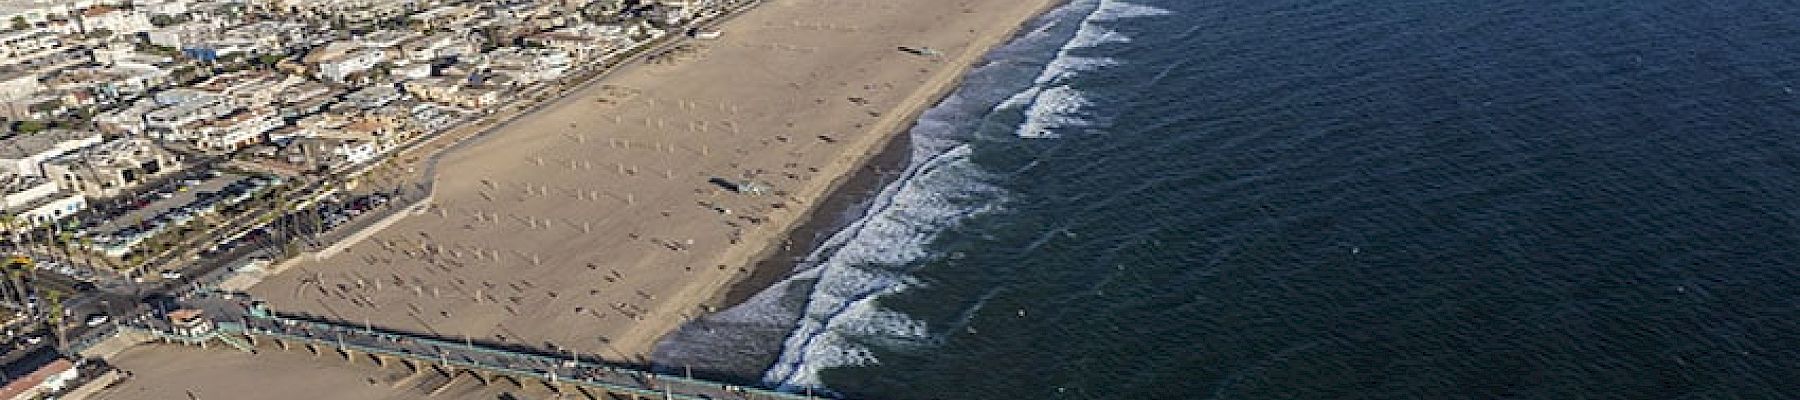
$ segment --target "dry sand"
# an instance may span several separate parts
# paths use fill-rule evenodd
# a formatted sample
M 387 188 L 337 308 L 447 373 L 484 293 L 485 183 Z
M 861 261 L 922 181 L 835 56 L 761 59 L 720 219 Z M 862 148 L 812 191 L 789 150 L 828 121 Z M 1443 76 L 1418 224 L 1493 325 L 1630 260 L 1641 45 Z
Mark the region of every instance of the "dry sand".
M 434 211 L 406 219 L 335 257 L 299 265 L 252 289 L 276 308 L 443 335 L 568 348 L 623 361 L 641 361 L 659 337 L 706 310 L 703 303 L 748 269 L 758 255 L 783 245 L 783 235 L 829 188 L 944 92 L 985 50 L 1009 38 L 1013 28 L 1051 1 L 918 0 L 904 3 L 866 0 L 777 0 L 726 23 L 722 40 L 691 42 L 700 48 L 682 60 L 628 69 L 520 120 L 480 142 L 447 156 L 440 167 Z M 734 194 L 708 182 L 712 177 L 765 182 L 778 194 Z M 930 46 L 946 55 L 938 60 L 897 51 L 898 46 Z

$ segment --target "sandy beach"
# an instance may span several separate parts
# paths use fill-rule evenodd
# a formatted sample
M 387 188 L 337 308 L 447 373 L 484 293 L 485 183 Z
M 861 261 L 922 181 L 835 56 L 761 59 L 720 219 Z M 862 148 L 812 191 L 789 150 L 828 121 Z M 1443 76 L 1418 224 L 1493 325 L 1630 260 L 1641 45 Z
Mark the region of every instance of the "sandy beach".
M 775 0 L 725 23 L 721 40 L 691 41 L 689 51 L 614 73 L 442 159 L 430 211 L 408 217 L 330 258 L 302 261 L 251 289 L 275 308 L 438 335 L 571 350 L 624 362 L 643 363 L 659 337 L 720 304 L 729 285 L 747 278 L 758 260 L 799 245 L 784 239 L 840 183 L 955 84 L 985 51 L 1006 41 L 1018 25 L 1056 1 L 917 0 L 912 2 Z M 310 356 L 249 356 L 218 350 L 179 350 L 145 346 L 121 356 L 119 366 L 141 372 L 131 385 L 157 399 L 174 388 L 208 385 L 219 391 L 245 387 L 245 380 L 184 381 L 195 376 L 223 377 L 265 368 L 254 381 L 317 375 L 309 384 L 337 387 L 331 398 L 386 398 L 395 392 L 357 387 L 392 387 L 367 383 L 369 371 L 284 364 Z M 715 180 L 756 183 L 758 193 L 736 193 Z M 164 368 L 169 363 L 208 364 L 209 371 Z M 936 50 L 937 57 L 899 51 L 901 46 Z

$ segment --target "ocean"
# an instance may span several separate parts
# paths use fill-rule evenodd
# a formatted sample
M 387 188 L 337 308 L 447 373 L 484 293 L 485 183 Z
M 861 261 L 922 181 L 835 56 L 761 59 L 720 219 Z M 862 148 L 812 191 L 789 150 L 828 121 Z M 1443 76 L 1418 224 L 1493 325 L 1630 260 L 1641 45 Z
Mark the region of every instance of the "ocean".
M 1614 1 L 1074 0 L 1032 22 L 908 132 L 906 169 L 839 217 L 839 227 L 793 264 L 793 275 L 729 309 L 694 322 L 661 343 L 654 358 L 658 365 L 856 399 L 1473 399 L 1800 398 L 1800 139 L 1800 42 L 1800 2 Z

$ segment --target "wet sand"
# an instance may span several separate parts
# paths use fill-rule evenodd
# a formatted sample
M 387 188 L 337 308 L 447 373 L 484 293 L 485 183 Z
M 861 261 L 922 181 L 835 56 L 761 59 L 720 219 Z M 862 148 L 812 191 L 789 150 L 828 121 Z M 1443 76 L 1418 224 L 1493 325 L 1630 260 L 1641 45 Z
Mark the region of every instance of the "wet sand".
M 862 168 L 855 171 L 843 183 L 807 214 L 787 236 L 792 245 L 761 259 L 748 275 L 731 284 L 728 289 L 719 293 L 707 303 L 719 309 L 734 306 L 788 277 L 804 264 L 814 261 L 805 259 L 833 234 L 851 222 L 868 208 L 869 204 L 882 188 L 894 181 L 911 160 L 911 141 L 903 135 L 892 140 Z

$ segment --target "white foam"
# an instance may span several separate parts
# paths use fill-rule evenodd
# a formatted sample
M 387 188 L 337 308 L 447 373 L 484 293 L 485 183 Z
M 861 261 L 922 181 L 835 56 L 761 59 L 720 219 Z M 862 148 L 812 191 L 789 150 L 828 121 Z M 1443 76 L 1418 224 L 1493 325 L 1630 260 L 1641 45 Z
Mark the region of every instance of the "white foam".
M 1066 85 L 1059 85 L 1039 92 L 1034 98 L 1033 104 L 1026 112 L 1026 121 L 1019 126 L 1017 134 L 1021 137 L 1032 138 L 1050 138 L 1057 137 L 1055 130 L 1072 127 L 1083 127 L 1091 125 L 1091 121 L 1083 116 L 1083 111 L 1094 104 L 1083 92 Z
M 1091 99 L 1068 85 L 1067 81 L 1080 73 L 1118 65 L 1118 61 L 1110 58 L 1073 55 L 1073 50 L 1094 48 L 1112 44 L 1128 43 L 1132 41 L 1128 35 L 1100 24 L 1125 19 L 1158 16 L 1171 14 L 1169 10 L 1114 0 L 1098 0 L 1078 3 L 1093 8 L 1082 20 L 1079 27 L 1069 41 L 1064 44 L 1035 80 L 1033 85 L 996 106 L 996 110 L 1024 107 L 1025 120 L 1016 128 L 1016 135 L 1023 138 L 1050 138 L 1059 137 L 1058 131 L 1074 128 L 1093 127 L 1093 120 L 1084 117 L 1087 107 L 1093 104 Z
M 1104 1 L 1090 19 L 1096 21 L 1115 21 L 1125 19 L 1172 15 L 1172 11 L 1156 7 L 1120 1 Z
M 868 214 L 832 236 L 810 258 L 822 261 L 788 281 L 815 280 L 806 303 L 775 364 L 764 374 L 765 381 L 788 387 L 820 387 L 817 372 L 829 368 L 867 365 L 879 362 L 866 348 L 851 342 L 849 338 L 868 337 L 923 339 L 928 335 L 926 325 L 900 313 L 877 308 L 875 299 L 915 286 L 903 272 L 907 265 L 928 256 L 923 246 L 950 226 L 970 216 L 993 209 L 991 199 L 998 195 L 998 189 L 982 181 L 986 177 L 967 160 L 972 148 L 966 144 L 958 144 L 913 166 L 899 181 L 883 190 Z M 933 143 L 927 139 L 918 150 L 930 152 Z

